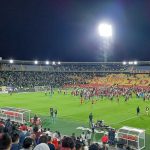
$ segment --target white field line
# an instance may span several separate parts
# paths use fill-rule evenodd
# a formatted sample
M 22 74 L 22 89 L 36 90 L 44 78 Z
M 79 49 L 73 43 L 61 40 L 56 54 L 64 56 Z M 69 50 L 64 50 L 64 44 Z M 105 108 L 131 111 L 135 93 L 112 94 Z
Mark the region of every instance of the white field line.
M 125 119 L 123 120 L 118 122 L 112 123 L 109 125 L 113 125 L 121 123 L 135 118 L 139 116 L 134 116 L 127 119 Z

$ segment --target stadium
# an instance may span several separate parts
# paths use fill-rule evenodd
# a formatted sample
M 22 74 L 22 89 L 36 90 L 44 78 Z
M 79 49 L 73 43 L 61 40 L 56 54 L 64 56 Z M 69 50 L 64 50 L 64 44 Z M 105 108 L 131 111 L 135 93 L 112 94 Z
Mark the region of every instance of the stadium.
M 0 103 L 0 150 L 150 150 L 150 14 L 150 0 L 71 0 L 19 0 L 7 1 L 0 1 Z
M 32 61 L 10 60 L 0 60 L 0 93 L 1 91 L 0 100 L 0 110 L 1 124 L 2 124 L 9 119 L 17 124 L 22 124 L 29 127 L 39 125 L 42 129 L 40 134 L 47 132 L 49 128 L 51 133 L 55 133 L 59 132 L 62 135 L 66 135 L 71 136 L 74 132 L 76 137 L 83 133 L 89 131 L 93 134 L 91 138 L 92 142 L 100 142 L 101 138 L 105 133 L 109 133 L 112 130 L 118 133 L 119 138 L 125 142 L 130 142 L 130 146 L 134 149 L 143 149 L 144 146 L 149 147 L 150 133 L 150 129 L 149 125 L 150 119 L 149 115 L 150 99 L 150 61 L 111 62 L 64 62 Z M 124 128 L 126 127 L 129 132 L 133 127 L 133 131 L 126 136 L 127 132 Z M 130 139 L 129 136 L 136 136 L 139 140 Z M 115 136 L 114 139 L 109 141 L 113 145 L 115 141 Z M 92 122 L 90 119 L 89 114 L 92 113 Z M 137 107 L 139 107 L 139 112 L 137 112 Z M 126 133 L 121 133 L 122 130 Z M 56 137 L 59 139 L 58 134 Z M 110 148 L 113 149 L 114 145 Z M 56 115 L 54 111 L 57 111 Z

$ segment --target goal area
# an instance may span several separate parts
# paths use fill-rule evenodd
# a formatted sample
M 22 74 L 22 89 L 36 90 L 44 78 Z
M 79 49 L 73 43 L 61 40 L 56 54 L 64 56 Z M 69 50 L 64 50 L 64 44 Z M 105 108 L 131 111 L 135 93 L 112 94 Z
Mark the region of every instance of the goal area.
M 22 124 L 26 122 L 29 122 L 30 120 L 30 116 L 31 110 L 19 108 L 9 107 L 4 107 L 0 108 L 0 118 L 5 120 L 10 119 L 10 120 L 15 122 L 22 123 Z

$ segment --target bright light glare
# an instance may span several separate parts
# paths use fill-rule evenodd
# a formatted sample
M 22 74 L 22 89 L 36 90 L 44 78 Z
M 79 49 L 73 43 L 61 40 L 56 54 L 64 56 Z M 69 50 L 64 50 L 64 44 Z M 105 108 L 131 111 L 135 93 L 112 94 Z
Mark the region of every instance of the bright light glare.
M 34 64 L 38 64 L 38 61 L 36 60 L 35 59 Z
M 125 61 L 124 60 L 123 65 L 126 65 L 128 63 Z
M 49 65 L 49 61 L 46 61 L 45 64 L 48 65 Z
M 52 65 L 55 65 L 56 64 L 54 60 L 52 63 Z
M 130 60 L 129 65 L 132 65 L 134 63 L 131 61 Z
M 15 60 L 10 59 L 9 62 L 10 63 L 12 64 L 14 61 Z
M 100 36 L 105 37 L 111 37 L 112 35 L 112 26 L 110 24 L 102 23 L 104 24 L 100 24 L 98 28 Z
M 134 61 L 134 65 L 137 65 L 139 63 L 136 61 Z
M 60 63 L 62 62 L 58 61 L 58 65 L 62 64 Z

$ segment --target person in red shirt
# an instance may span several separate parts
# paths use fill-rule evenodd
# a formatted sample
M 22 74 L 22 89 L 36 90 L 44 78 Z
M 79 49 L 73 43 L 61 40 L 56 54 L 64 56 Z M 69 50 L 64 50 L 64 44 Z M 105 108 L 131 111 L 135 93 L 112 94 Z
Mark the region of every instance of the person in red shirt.
M 0 127 L 4 127 L 5 126 L 3 122 L 0 121 Z
M 53 143 L 56 150 L 58 147 L 58 142 L 57 138 L 53 138 L 52 143 L 52 145 Z
M 27 126 L 24 124 L 20 124 L 22 125 L 18 128 L 23 131 L 27 131 Z
M 101 140 L 103 144 L 109 143 L 108 142 L 108 135 L 106 134 L 105 133 Z

